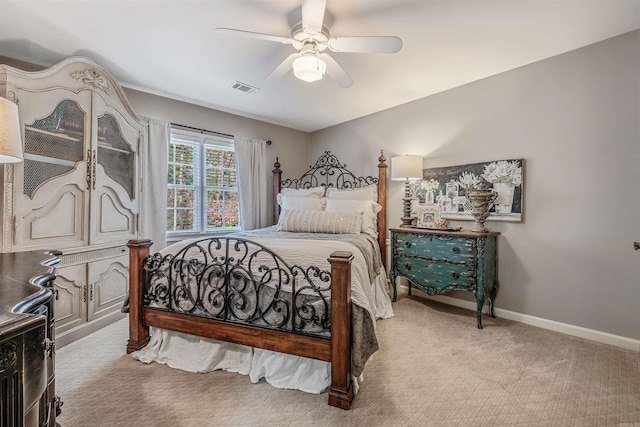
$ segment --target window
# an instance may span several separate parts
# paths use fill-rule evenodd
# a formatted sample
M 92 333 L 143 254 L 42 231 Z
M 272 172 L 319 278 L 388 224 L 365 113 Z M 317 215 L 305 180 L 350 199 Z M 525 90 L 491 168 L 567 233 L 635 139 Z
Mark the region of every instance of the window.
M 167 232 L 171 234 L 186 233 L 204 233 L 224 229 L 234 229 L 239 227 L 239 207 L 236 174 L 236 161 L 233 140 L 229 138 L 216 136 L 198 132 L 172 128 L 168 159 L 168 191 Z

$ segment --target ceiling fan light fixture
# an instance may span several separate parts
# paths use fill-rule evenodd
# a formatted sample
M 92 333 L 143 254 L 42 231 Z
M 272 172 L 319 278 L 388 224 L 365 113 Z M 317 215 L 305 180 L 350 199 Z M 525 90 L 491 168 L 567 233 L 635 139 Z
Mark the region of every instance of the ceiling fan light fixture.
M 348 88 L 353 85 L 353 81 L 347 73 L 326 50 L 345 53 L 396 53 L 402 49 L 402 41 L 399 37 L 391 36 L 361 36 L 331 37 L 330 30 L 323 24 L 327 0 L 300 0 L 302 13 L 301 21 L 292 27 L 290 37 L 286 37 L 228 28 L 216 28 L 217 33 L 241 37 L 265 40 L 289 45 L 297 51 L 287 56 L 265 79 L 279 78 L 287 74 L 292 67 L 295 77 L 306 82 L 313 82 L 323 79 L 328 67 L 327 75 L 332 79 L 342 88 Z
M 324 77 L 326 69 L 326 62 L 318 56 L 306 54 L 307 55 L 302 55 L 294 60 L 293 65 L 293 70 L 294 74 L 297 78 L 306 82 L 312 82 L 320 80 Z

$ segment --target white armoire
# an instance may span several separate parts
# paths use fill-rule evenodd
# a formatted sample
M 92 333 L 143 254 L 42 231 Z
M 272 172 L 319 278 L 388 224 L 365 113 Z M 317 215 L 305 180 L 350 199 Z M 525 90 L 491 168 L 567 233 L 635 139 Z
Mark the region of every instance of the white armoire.
M 140 226 L 140 146 L 146 134 L 146 125 L 134 113 L 121 88 L 110 72 L 87 58 L 73 56 L 43 71 L 28 72 L 0 64 L 0 95 L 18 104 L 23 141 L 24 163 L 5 165 L 2 180 L 2 251 L 56 250 L 62 252 L 55 287 L 55 327 L 58 347 L 96 330 L 123 317 L 120 309 L 128 289 L 128 263 L 127 240 L 138 237 Z

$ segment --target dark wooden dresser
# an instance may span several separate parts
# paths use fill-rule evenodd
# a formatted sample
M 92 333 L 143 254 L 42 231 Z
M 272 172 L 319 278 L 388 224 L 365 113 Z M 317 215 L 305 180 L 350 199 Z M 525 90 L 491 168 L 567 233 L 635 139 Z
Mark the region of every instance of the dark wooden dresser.
M 55 426 L 59 402 L 55 395 L 54 356 L 55 357 L 53 295 L 53 284 L 55 277 L 55 265 L 59 261 L 55 253 L 35 252 L 0 253 L 0 426 L 5 427 Z

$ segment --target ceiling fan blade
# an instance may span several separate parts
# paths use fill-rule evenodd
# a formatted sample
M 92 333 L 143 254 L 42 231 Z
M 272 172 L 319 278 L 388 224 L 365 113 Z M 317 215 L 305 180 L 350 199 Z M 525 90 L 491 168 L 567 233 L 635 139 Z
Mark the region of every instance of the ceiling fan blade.
M 283 77 L 292 67 L 293 61 L 301 54 L 297 53 L 293 53 L 283 60 L 264 80 L 268 80 L 277 79 Z
M 321 32 L 322 28 L 326 4 L 326 0 L 302 0 L 302 28 L 307 34 L 314 35 Z
M 331 51 L 338 52 L 367 53 L 395 53 L 401 50 L 403 43 L 399 37 L 391 36 L 356 36 L 352 37 L 337 37 L 329 39 L 328 46 Z
M 326 72 L 340 87 L 345 88 L 351 87 L 353 84 L 353 80 L 331 56 L 325 53 L 320 54 L 320 58 L 324 60 L 326 64 Z
M 284 44 L 292 44 L 292 39 L 284 37 L 266 34 L 246 31 L 227 28 L 216 28 L 215 32 L 219 34 L 231 36 L 249 38 L 265 40 L 277 42 Z

